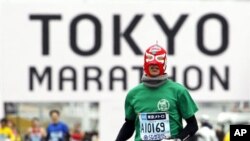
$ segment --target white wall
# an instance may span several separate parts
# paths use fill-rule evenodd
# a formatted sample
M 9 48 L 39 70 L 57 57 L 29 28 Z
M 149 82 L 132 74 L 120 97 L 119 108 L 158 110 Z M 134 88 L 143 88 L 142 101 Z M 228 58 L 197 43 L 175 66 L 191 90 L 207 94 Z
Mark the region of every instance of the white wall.
M 0 119 L 3 118 L 4 114 L 4 110 L 2 98 L 2 97 L 0 93 Z
M 2 78 L 3 80 L 2 73 L 2 67 L 0 69 L 0 120 L 4 115 L 3 103 L 2 92 L 3 94 L 2 87 L 2 82 L 3 84 Z M 0 28 L 0 46 L 1 44 L 0 51 L 0 56 L 4 55 L 3 54 L 2 41 L 2 28 Z M 3 65 L 3 62 L 2 61 L 4 60 L 0 59 L 0 66 L 4 66 Z M 2 15 L 2 6 L 0 6 L 0 15 Z

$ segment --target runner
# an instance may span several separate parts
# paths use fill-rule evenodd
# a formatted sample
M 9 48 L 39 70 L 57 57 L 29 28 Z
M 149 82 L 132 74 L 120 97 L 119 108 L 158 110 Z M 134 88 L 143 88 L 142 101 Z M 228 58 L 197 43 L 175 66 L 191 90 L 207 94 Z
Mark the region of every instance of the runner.
M 32 120 L 32 124 L 30 128 L 28 130 L 28 139 L 26 140 L 31 141 L 45 141 L 46 136 L 46 132 L 44 128 L 42 127 L 41 126 L 38 118 L 33 118 Z
M 59 118 L 60 118 L 60 112 L 57 110 L 51 110 L 50 112 L 50 116 L 52 121 L 49 125 L 47 129 L 47 141 L 69 141 L 69 132 L 68 127 L 65 123 L 61 122 Z
M 144 57 L 144 71 L 145 73 L 142 78 L 142 83 L 135 87 L 129 91 L 126 97 L 125 104 L 125 122 L 120 131 L 115 141 L 125 141 L 130 138 L 135 130 L 135 141 L 148 141 L 171 140 L 185 140 L 191 136 L 194 135 L 198 128 L 197 122 L 195 117 L 195 113 L 198 109 L 196 105 L 190 95 L 187 89 L 183 86 L 167 78 L 167 74 L 165 72 L 166 68 L 167 52 L 163 48 L 156 44 L 157 45 L 150 46 L 146 51 Z M 182 119 L 186 119 L 187 124 L 183 129 Z
M 4 117 L 1 121 L 0 134 L 0 141 L 15 141 L 15 136 L 10 127 L 8 127 L 8 120 L 5 118 Z

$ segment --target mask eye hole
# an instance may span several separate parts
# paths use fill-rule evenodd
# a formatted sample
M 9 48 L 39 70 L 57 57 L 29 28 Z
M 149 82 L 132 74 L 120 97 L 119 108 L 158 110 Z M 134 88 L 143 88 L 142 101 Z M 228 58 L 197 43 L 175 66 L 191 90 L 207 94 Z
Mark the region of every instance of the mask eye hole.
M 145 56 L 146 62 L 151 61 L 154 59 L 154 56 L 150 54 L 146 54 L 146 58 Z
M 160 56 L 156 58 L 158 59 L 156 60 L 163 61 L 164 61 L 164 57 Z
M 158 55 L 157 57 L 156 55 L 156 60 L 161 63 L 164 63 L 165 59 L 165 55 Z
M 153 59 L 153 56 L 149 55 L 148 56 L 147 54 L 146 59 L 151 60 Z

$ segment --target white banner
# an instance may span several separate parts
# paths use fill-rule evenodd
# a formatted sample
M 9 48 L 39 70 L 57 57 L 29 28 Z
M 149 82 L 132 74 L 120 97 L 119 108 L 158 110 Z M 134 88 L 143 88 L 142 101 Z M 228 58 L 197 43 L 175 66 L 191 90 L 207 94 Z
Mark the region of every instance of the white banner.
M 40 4 L 4 4 L 2 8 L 2 46 L 3 54 L 1 58 L 3 66 L 2 71 L 2 87 L 3 101 L 40 101 L 45 102 L 50 101 L 99 101 L 101 105 L 100 113 L 101 119 L 101 141 L 114 140 L 123 119 L 123 108 L 124 98 L 128 90 L 132 88 L 140 82 L 144 50 L 157 42 L 168 50 L 167 72 L 169 77 L 189 88 L 192 96 L 196 101 L 209 101 L 244 100 L 249 99 L 249 48 L 250 20 L 249 9 L 250 3 L 245 2 L 237 3 L 209 2 L 194 3 L 178 2 L 165 2 L 159 3 L 151 2 L 149 3 L 111 4 Z M 110 110 L 115 107 L 113 115 Z
M 248 89 L 246 76 L 248 71 L 248 48 L 248 20 L 247 4 L 233 4 L 217 3 L 196 4 L 198 8 L 194 8 L 189 4 L 168 3 L 158 4 L 154 3 L 149 5 L 145 4 L 140 6 L 131 4 L 123 5 L 74 5 L 70 8 L 62 4 L 32 5 L 3 5 L 3 57 L 3 90 L 5 100 L 43 100 L 47 100 L 47 95 L 52 100 L 61 100 L 65 96 L 85 99 L 94 95 L 93 99 L 98 99 L 105 95 L 114 97 L 124 94 L 129 89 L 139 83 L 140 77 L 139 69 L 143 63 L 143 53 L 146 48 L 157 41 L 169 51 L 167 72 L 171 78 L 184 85 L 191 90 L 192 96 L 197 100 L 240 100 L 248 97 Z

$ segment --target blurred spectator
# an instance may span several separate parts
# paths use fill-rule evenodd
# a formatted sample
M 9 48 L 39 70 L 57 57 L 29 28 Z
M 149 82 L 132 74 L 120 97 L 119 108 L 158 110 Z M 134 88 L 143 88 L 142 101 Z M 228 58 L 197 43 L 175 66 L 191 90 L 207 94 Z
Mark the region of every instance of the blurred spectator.
M 97 132 L 93 132 L 93 134 L 91 140 L 92 141 L 99 141 L 99 137 Z
M 7 120 L 7 126 L 11 129 L 14 134 L 16 134 L 17 131 L 15 123 L 11 120 Z
M 85 132 L 84 139 L 83 141 L 99 141 L 99 139 L 98 132 L 94 131 L 90 131 L 92 132 Z
M 4 117 L 1 121 L 0 134 L 0 141 L 15 141 L 15 136 L 11 129 L 8 125 L 8 120 L 5 118 Z
M 92 141 L 92 136 L 94 135 L 90 132 L 85 132 L 84 139 L 83 141 Z
M 81 123 L 77 122 L 79 123 L 75 123 L 73 128 L 70 134 L 70 141 L 82 141 L 84 138 L 84 133 L 81 129 Z
M 250 112 L 250 106 L 248 101 L 241 101 L 236 103 L 235 103 L 232 109 L 231 110 L 231 111 L 236 112 Z
M 47 130 L 47 139 L 45 140 L 50 141 L 69 141 L 69 133 L 68 126 L 61 121 L 60 120 L 60 112 L 57 110 L 51 110 L 49 114 L 51 119 L 51 123 L 48 125 Z
M 200 120 L 201 126 L 199 130 L 198 130 L 196 134 L 197 134 L 197 141 L 218 141 L 215 130 L 213 128 L 211 122 L 210 124 L 210 119 L 208 115 L 202 115 Z
M 33 118 L 32 120 L 31 127 L 28 128 L 27 134 L 25 138 L 25 141 L 45 141 L 46 136 L 46 132 L 44 128 L 42 126 L 41 128 L 40 122 L 38 118 Z
M 219 141 L 223 141 L 223 140 L 225 133 L 224 135 L 223 127 L 219 127 L 221 128 L 217 128 L 216 131 L 216 135 Z M 221 126 L 223 126 L 222 124 Z
M 7 122 L 9 128 L 11 129 L 15 137 L 15 141 L 21 141 L 21 136 L 19 131 L 16 126 L 16 125 L 12 120 L 8 120 L 8 124 Z

